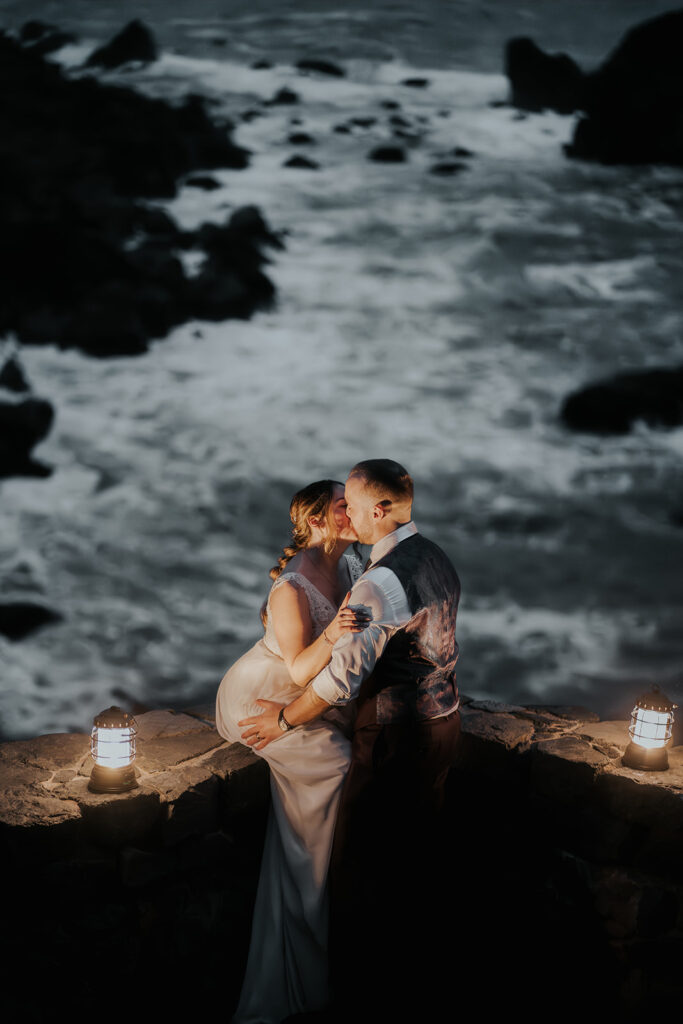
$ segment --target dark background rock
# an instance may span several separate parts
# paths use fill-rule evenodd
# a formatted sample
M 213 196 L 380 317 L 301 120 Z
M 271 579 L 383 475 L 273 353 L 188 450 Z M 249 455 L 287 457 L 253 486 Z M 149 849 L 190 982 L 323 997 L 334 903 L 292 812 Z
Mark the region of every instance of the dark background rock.
M 287 167 L 313 170 L 318 169 L 320 165 L 315 161 L 307 157 L 297 154 L 295 154 L 283 162 L 283 166 Z
M 376 147 L 368 153 L 368 159 L 377 162 L 390 163 L 405 162 L 407 158 L 405 151 L 402 147 L 386 145 Z
M 53 406 L 45 400 L 34 398 L 28 398 L 18 403 L 4 402 L 0 401 L 0 478 L 12 476 L 47 476 L 52 471 L 47 467 L 33 460 L 31 456 L 32 450 L 49 432 L 54 416 Z
M 19 393 L 30 391 L 29 385 L 22 368 L 17 358 L 13 356 L 6 360 L 0 371 L 0 386 L 10 391 Z
M 561 409 L 561 418 L 570 429 L 600 434 L 626 434 L 637 420 L 641 420 L 653 427 L 674 427 L 683 423 L 683 368 L 671 369 L 656 369 L 620 374 L 577 390 L 566 398 Z
M 47 607 L 29 602 L 1 602 L 0 607 L 0 633 L 9 639 L 14 641 L 22 639 L 43 626 L 61 621 L 63 617 Z
M 322 59 L 304 58 L 296 62 L 296 67 L 301 71 L 314 71 L 323 74 L 335 77 L 345 77 L 345 72 L 343 68 L 333 62 Z
M 157 47 L 152 33 L 142 21 L 135 19 L 127 24 L 123 29 L 106 44 L 91 53 L 86 62 L 86 66 L 100 66 L 106 68 L 114 68 L 130 61 L 137 61 L 145 63 L 154 62 L 157 58 Z
M 0 38 L 0 89 L 9 100 L 0 108 L 0 215 L 4 243 L 0 256 L 0 331 L 12 331 L 25 343 L 54 343 L 100 356 L 129 355 L 145 352 L 150 338 L 163 337 L 169 329 L 189 318 L 245 317 L 275 296 L 273 286 L 263 273 L 262 245 L 282 244 L 252 215 L 193 233 L 181 233 L 167 214 L 144 207 L 137 198 L 176 195 L 178 181 L 197 169 L 247 166 L 247 152 L 233 143 L 227 130 L 210 122 L 200 98 L 191 96 L 177 107 L 127 89 L 99 84 L 93 77 L 74 79 L 5 35 Z M 208 244 L 207 261 L 198 278 L 187 278 L 173 248 L 195 247 Z
M 23 25 L 19 33 L 19 40 L 33 52 L 42 56 L 51 53 L 76 40 L 74 34 L 61 31 L 57 27 L 38 20 L 30 20 Z
M 510 103 L 519 109 L 538 112 L 548 108 L 563 114 L 568 114 L 580 108 L 583 100 L 584 74 L 575 62 L 565 54 L 546 55 L 529 37 L 517 37 L 508 41 L 505 48 L 505 72 L 509 80 L 511 92 Z
M 599 160 L 606 163 L 683 163 L 683 8 L 644 22 L 631 29 L 599 68 L 587 79 L 586 116 L 578 122 L 572 143 L 567 151 L 570 156 Z

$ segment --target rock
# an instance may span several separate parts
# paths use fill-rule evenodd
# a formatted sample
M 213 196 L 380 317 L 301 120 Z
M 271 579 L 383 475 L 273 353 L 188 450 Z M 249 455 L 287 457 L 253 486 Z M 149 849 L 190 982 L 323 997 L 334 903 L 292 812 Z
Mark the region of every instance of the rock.
M 445 161 L 434 164 L 429 168 L 429 173 L 442 176 L 452 176 L 468 168 L 468 165 L 460 161 Z
M 43 626 L 63 621 L 61 615 L 42 605 L 24 601 L 0 602 L 0 633 L 9 639 L 15 641 L 23 639 Z
M 198 731 L 192 731 L 178 735 L 157 737 L 147 740 L 141 739 L 136 745 L 136 766 L 142 771 L 148 773 L 166 770 L 198 756 L 223 744 L 223 740 L 215 730 L 202 728 Z
M 339 134 L 350 134 L 352 130 L 348 124 L 342 123 L 334 126 L 333 131 Z
M 623 755 L 630 740 L 628 732 L 628 721 L 600 721 L 598 722 L 583 722 L 579 730 L 579 734 L 593 742 L 599 744 L 604 749 L 609 748 L 612 757 Z
M 572 142 L 565 149 L 568 156 L 611 164 L 661 163 L 683 165 L 683 63 L 680 58 L 683 47 L 683 9 L 676 9 L 646 21 L 632 28 L 598 69 L 587 77 L 585 99 L 582 105 L 586 115 L 577 121 Z
M 197 717 L 184 713 L 178 713 L 171 710 L 153 710 L 135 716 L 137 725 L 137 740 L 149 740 L 164 736 L 174 736 L 211 730 L 212 726 L 204 723 Z
M 161 772 L 150 777 L 150 784 L 159 792 L 162 803 L 162 838 L 165 845 L 174 845 L 191 835 L 200 835 L 212 831 L 217 827 L 218 817 L 218 794 L 219 782 L 215 774 L 204 765 L 194 765 L 180 770 Z
M 53 771 L 70 768 L 75 771 L 84 761 L 90 752 L 90 735 L 81 733 L 45 734 L 32 739 L 11 741 L 0 744 L 0 762 L 10 762 L 17 766 L 21 765 Z M 34 771 L 34 777 L 39 777 Z M 5 769 L 0 767 L 0 772 Z
M 548 109 L 564 114 L 569 114 L 580 108 L 584 97 L 584 74 L 575 62 L 565 54 L 546 55 L 529 37 L 519 37 L 508 40 L 505 50 L 505 72 L 509 80 L 511 89 L 510 101 L 513 106 L 525 110 L 537 112 Z
M 147 63 L 154 62 L 157 58 L 157 49 L 153 35 L 142 21 L 135 19 L 130 22 L 104 46 L 98 48 L 90 54 L 86 62 L 86 66 L 99 66 L 111 69 L 132 61 Z
M 373 126 L 377 123 L 377 118 L 371 116 L 369 117 L 354 117 L 350 119 L 350 123 L 355 126 L 366 128 Z
M 641 420 L 651 427 L 668 428 L 679 426 L 683 421 L 683 368 L 667 369 L 662 368 L 620 374 L 580 389 L 568 396 L 563 403 L 560 414 L 562 421 L 572 430 L 603 434 L 627 434 L 636 421 Z
M 19 393 L 29 391 L 30 388 L 20 363 L 15 356 L 8 358 L 0 371 L 0 386 L 8 390 Z
M 93 841 L 107 848 L 119 848 L 149 839 L 156 834 L 163 817 L 162 805 L 159 793 L 148 785 L 139 782 L 137 788 L 121 793 L 96 793 L 89 791 L 87 778 L 82 777 L 74 788 L 74 800 L 78 804 L 87 833 Z
M 390 124 L 395 127 L 412 128 L 410 121 L 401 115 L 392 115 L 389 119 Z
M 429 79 L 421 77 L 410 77 L 401 81 L 401 85 L 413 88 L 426 88 L 430 85 Z
M 507 751 L 527 747 L 534 734 L 534 728 L 532 722 L 520 720 L 512 715 L 499 711 L 492 713 L 472 711 L 462 712 L 462 728 L 463 736 L 474 737 L 481 742 L 499 745 Z
M 265 59 L 257 59 L 249 66 L 253 69 L 271 69 L 273 66 L 272 62 Z
M 385 109 L 394 110 L 401 109 L 401 105 L 398 101 L 392 100 L 382 100 L 379 105 Z
M 286 87 L 282 87 L 270 100 L 265 102 L 269 105 L 292 105 L 300 102 L 300 98 L 298 94 L 292 90 Z
M 214 177 L 207 175 L 193 175 L 185 180 L 185 186 L 190 187 L 197 188 L 208 191 L 214 190 L 220 188 L 221 184 Z
M 309 158 L 297 154 L 292 156 L 283 162 L 283 167 L 287 167 L 305 169 L 319 169 L 320 165 Z
M 376 162 L 393 163 L 405 162 L 407 158 L 405 150 L 400 146 L 382 145 L 375 148 L 368 153 L 368 159 Z
M 267 805 L 269 798 L 269 770 L 266 762 L 241 743 L 223 745 L 203 763 L 222 781 L 219 792 L 219 809 L 222 820 L 229 822 L 244 812 Z
M 288 138 L 288 142 L 293 145 L 311 145 L 315 144 L 315 139 L 307 133 L 303 132 L 292 132 Z
M 475 155 L 472 151 L 462 146 L 456 146 L 453 151 L 453 155 L 457 157 L 464 158 L 471 157 Z
M 204 231 L 181 232 L 166 213 L 141 205 L 134 197 L 173 196 L 179 181 L 198 168 L 193 184 L 209 187 L 208 168 L 247 166 L 247 151 L 233 145 L 225 128 L 212 125 L 199 98 L 190 96 L 182 106 L 173 106 L 127 89 L 102 85 L 93 78 L 67 79 L 59 68 L 40 59 L 9 38 L 0 36 L 0 89 L 13 100 L 0 108 L 0 133 L 7 141 L 9 158 L 0 163 L 0 220 L 3 224 L 3 246 L 0 255 L 0 332 L 14 331 L 22 342 L 77 347 L 96 356 L 134 355 L 146 351 L 150 338 L 165 336 L 171 328 L 189 318 L 248 317 L 262 303 L 271 303 L 275 290 L 260 269 L 266 261 L 259 246 L 282 243 L 254 230 L 218 225 L 209 240 L 223 239 L 209 255 L 202 280 L 187 278 L 174 249 L 200 247 Z M 219 295 L 209 295 L 216 278 L 228 277 L 230 284 L 219 284 Z M 34 124 L 44 125 L 38 143 Z
M 301 71 L 312 71 L 335 77 L 345 77 L 345 73 L 344 69 L 330 61 L 319 59 L 313 59 L 307 58 L 296 61 L 296 67 Z
M 31 450 L 49 433 L 54 417 L 53 405 L 42 399 L 28 398 L 16 403 L 0 401 L 0 479 L 12 476 L 45 476 L 50 474 L 51 470 L 31 458 Z
M 23 25 L 19 34 L 19 39 L 22 44 L 29 47 L 33 53 L 43 56 L 59 49 L 68 44 L 76 41 L 76 37 L 71 33 L 61 31 L 55 26 L 36 20 L 30 20 Z
M 543 740 L 534 745 L 532 752 L 532 778 L 539 791 L 555 800 L 570 803 L 583 800 L 592 788 L 598 774 L 613 763 L 613 759 L 594 749 L 589 742 L 573 735 Z

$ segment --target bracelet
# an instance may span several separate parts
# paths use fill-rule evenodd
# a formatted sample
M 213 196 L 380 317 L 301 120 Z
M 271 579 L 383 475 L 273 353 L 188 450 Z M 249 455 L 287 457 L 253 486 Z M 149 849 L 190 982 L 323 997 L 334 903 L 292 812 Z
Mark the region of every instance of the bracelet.
M 295 728 L 295 726 L 289 723 L 286 719 L 284 713 L 284 708 L 281 708 L 278 714 L 278 725 L 282 731 L 289 731 Z
M 324 639 L 329 645 L 334 646 L 334 641 L 330 640 L 327 635 L 325 629 L 323 629 L 322 634 L 321 634 Z

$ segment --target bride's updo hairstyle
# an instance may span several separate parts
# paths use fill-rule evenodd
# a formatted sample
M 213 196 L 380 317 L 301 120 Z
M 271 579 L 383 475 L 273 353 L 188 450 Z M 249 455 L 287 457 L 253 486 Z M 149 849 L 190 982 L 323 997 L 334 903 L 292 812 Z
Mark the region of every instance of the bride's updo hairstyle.
M 324 550 L 329 553 L 335 545 L 336 537 L 331 514 L 332 502 L 335 486 L 345 486 L 338 481 L 328 479 L 312 483 L 294 494 L 290 504 L 290 517 L 292 524 L 291 543 L 285 547 L 276 565 L 270 569 L 269 575 L 274 580 L 279 577 L 291 559 L 300 551 L 308 547 L 313 533 L 309 521 L 311 517 L 327 521 L 329 529 L 323 543 Z M 264 627 L 266 623 L 266 601 L 261 609 L 261 617 Z
M 312 483 L 294 494 L 290 504 L 290 517 L 292 524 L 291 543 L 285 546 L 277 564 L 271 568 L 269 575 L 274 580 L 282 573 L 290 560 L 300 551 L 308 547 L 312 536 L 312 531 L 309 521 L 312 517 L 327 521 L 329 530 L 323 545 L 326 552 L 332 551 L 336 538 L 330 514 L 335 487 L 345 485 L 333 480 L 323 480 Z

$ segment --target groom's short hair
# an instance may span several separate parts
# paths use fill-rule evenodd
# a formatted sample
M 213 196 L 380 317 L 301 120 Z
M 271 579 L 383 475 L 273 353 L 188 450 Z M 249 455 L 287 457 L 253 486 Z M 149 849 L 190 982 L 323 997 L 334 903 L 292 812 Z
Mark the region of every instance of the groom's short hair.
M 380 501 L 390 501 L 397 505 L 411 504 L 413 499 L 413 481 L 409 473 L 397 462 L 387 459 L 370 459 L 358 463 L 350 470 L 349 477 L 357 477 L 363 480 L 365 487 Z

